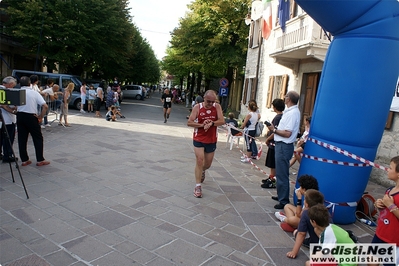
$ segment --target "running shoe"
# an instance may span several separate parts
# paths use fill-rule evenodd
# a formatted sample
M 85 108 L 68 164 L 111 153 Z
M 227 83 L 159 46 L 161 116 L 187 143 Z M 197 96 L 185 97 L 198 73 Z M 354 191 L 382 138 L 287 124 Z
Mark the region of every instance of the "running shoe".
M 284 222 L 284 221 L 286 217 L 284 213 L 282 212 L 275 212 L 275 217 L 282 222 Z
M 242 161 L 240 162 L 245 163 L 250 163 L 250 159 L 249 158 L 245 158 L 240 160 Z
M 194 197 L 198 198 L 202 198 L 202 190 L 201 186 L 196 186 L 194 190 Z

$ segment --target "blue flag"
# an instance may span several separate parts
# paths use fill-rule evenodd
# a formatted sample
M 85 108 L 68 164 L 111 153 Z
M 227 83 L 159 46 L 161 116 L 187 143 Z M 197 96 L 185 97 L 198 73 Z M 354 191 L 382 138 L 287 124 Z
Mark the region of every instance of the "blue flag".
M 285 32 L 286 21 L 289 20 L 290 16 L 290 1 L 288 0 L 279 0 L 278 19 L 283 32 Z

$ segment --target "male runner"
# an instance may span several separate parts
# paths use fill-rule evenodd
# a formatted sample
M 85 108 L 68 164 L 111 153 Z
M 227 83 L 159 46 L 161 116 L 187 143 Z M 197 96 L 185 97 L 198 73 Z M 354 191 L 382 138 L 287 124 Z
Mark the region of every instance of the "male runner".
M 173 98 L 173 94 L 168 91 L 170 90 L 166 89 L 165 90 L 163 95 L 162 93 L 161 100 L 163 104 L 164 122 L 165 124 L 169 118 L 171 110 L 172 102 Z

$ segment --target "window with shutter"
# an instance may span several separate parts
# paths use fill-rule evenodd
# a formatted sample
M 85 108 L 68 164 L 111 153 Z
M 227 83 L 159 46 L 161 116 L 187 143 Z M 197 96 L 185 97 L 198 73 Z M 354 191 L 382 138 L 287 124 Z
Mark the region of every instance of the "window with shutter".
M 271 104 L 273 100 L 277 98 L 284 99 L 284 97 L 287 92 L 289 76 L 286 74 L 282 76 L 271 76 L 269 77 L 268 96 L 266 107 L 271 109 Z

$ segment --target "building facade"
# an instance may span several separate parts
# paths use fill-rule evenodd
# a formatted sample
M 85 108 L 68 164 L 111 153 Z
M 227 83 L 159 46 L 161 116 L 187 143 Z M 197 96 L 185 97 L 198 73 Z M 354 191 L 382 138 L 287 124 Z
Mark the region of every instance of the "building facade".
M 273 0 L 271 4 L 272 14 L 272 30 L 268 39 L 262 39 L 262 23 L 263 3 L 259 1 L 252 1 L 247 59 L 245 69 L 245 77 L 241 102 L 241 117 L 245 116 L 247 112 L 246 103 L 251 99 L 256 99 L 262 116 L 262 121 L 267 120 L 271 121 L 274 116 L 271 106 L 272 99 L 283 98 L 287 91 L 294 90 L 300 94 L 299 106 L 303 121 L 305 117 L 312 116 L 313 109 L 324 62 L 329 45 L 333 37 L 319 25 L 292 0 L 290 0 L 289 19 L 285 24 L 285 30 L 283 31 L 278 20 L 278 7 L 279 1 Z M 391 112 L 388 118 L 385 131 L 379 147 L 375 162 L 384 165 L 389 165 L 390 158 L 399 155 L 399 113 Z M 372 178 L 381 183 L 390 184 L 387 180 L 385 172 L 375 168 L 372 172 Z M 303 129 L 303 122 L 301 122 L 301 132 Z

